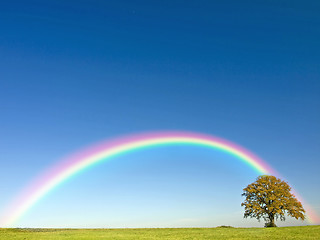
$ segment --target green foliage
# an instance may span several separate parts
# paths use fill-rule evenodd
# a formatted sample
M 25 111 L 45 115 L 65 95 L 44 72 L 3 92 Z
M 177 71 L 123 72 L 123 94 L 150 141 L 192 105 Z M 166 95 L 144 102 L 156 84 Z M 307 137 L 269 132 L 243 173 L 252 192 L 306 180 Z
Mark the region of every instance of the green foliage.
M 268 227 L 275 227 L 274 220 L 280 218 L 281 222 L 285 220 L 285 214 L 286 214 L 297 219 L 305 220 L 305 211 L 302 206 L 302 205 L 291 192 L 291 187 L 285 182 L 273 176 L 265 175 L 258 177 L 256 181 L 243 189 L 244 193 L 242 195 L 246 197 L 245 201 L 240 205 L 245 207 L 244 217 L 247 218 L 247 217 L 256 218 L 260 221 L 261 217 L 267 222 L 265 226 Z
M 0 240 L 74 240 L 93 240 L 97 239 L 110 240 L 125 240 L 127 239 L 142 240 L 150 239 L 155 240 L 177 240 L 181 239 L 196 240 L 206 240 L 213 239 L 217 240 L 240 239 L 244 240 L 249 239 L 269 240 L 298 239 L 310 240 L 313 239 L 320 239 L 320 226 L 306 226 L 302 227 L 292 227 L 270 228 L 183 228 L 167 229 L 163 228 L 155 229 L 38 229 L 34 231 L 33 229 L 0 229 Z

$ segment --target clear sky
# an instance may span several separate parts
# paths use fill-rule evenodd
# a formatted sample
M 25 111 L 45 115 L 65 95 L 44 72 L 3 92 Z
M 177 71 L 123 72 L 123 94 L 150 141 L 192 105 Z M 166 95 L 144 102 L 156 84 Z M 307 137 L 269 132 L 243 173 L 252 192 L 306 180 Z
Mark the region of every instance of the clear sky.
M 243 146 L 257 154 L 283 175 L 314 209 L 320 215 L 319 171 L 320 121 L 320 1 L 168 1 L 15 1 L 0 1 L 0 217 L 4 208 L 33 178 L 68 154 L 100 141 L 123 135 L 156 130 L 187 130 L 223 137 Z M 236 226 L 264 226 L 255 220 L 243 220 L 242 189 L 257 178 L 257 173 L 246 165 L 223 153 L 197 147 L 172 146 L 135 152 L 98 165 L 73 177 L 43 199 L 15 225 L 21 227 L 166 227 L 231 225 Z M 301 225 L 309 223 L 289 220 L 281 225 Z

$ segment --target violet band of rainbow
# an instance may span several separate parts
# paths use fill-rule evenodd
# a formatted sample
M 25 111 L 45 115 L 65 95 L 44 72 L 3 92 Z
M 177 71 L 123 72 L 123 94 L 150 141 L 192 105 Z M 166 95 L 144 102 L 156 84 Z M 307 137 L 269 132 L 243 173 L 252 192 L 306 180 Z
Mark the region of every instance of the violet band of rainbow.
M 21 193 L 8 209 L 4 217 L 1 221 L 1 226 L 6 227 L 12 226 L 38 202 L 52 190 L 74 175 L 99 162 L 109 160 L 118 155 L 141 149 L 158 146 L 179 144 L 190 145 L 196 145 L 220 150 L 235 157 L 254 169 L 259 175 L 264 174 L 271 174 L 279 177 L 281 176 L 264 161 L 249 151 L 242 147 L 226 140 L 212 136 L 197 133 L 185 132 L 174 132 L 156 132 L 127 136 L 110 141 L 88 148 L 69 157 L 50 168 L 37 178 L 27 187 Z M 296 196 L 303 204 L 307 212 L 308 220 L 312 223 L 319 222 L 319 218 L 307 203 L 294 191 Z

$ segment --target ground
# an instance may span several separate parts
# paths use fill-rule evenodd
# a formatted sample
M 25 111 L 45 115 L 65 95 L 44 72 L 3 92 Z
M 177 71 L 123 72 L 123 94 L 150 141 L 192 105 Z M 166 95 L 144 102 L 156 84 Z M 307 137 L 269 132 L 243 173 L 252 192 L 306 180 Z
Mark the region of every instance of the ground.
M 166 228 L 154 229 L 0 229 L 0 240 L 18 240 L 22 239 L 33 240 L 68 240 L 75 239 L 79 240 L 102 239 L 122 239 L 120 240 L 129 239 L 148 239 L 152 240 L 159 239 L 175 240 L 180 239 L 188 240 L 199 239 L 268 239 L 320 239 L 320 225 L 314 226 L 291 227 L 269 228 L 225 228 L 221 227 L 215 228 L 176 228 L 170 229 Z

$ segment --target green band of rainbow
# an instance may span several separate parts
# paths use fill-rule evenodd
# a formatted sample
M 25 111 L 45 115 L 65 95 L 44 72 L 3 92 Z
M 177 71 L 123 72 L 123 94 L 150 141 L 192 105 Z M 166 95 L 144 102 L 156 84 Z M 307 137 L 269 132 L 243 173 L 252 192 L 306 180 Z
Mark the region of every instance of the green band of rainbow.
M 270 174 L 280 176 L 267 163 L 247 150 L 235 144 L 220 138 L 196 133 L 184 132 L 160 132 L 154 133 L 141 134 L 123 138 L 116 140 L 107 142 L 81 152 L 70 157 L 51 168 L 33 182 L 30 186 L 26 188 L 9 209 L 8 213 L 2 221 L 2 226 L 12 226 L 33 206 L 48 193 L 72 176 L 89 167 L 102 161 L 105 161 L 118 155 L 127 153 L 132 151 L 151 147 L 176 144 L 195 145 L 202 146 L 220 150 L 235 157 L 245 163 L 252 168 L 259 174 Z M 320 220 L 308 206 L 307 212 L 309 220 L 313 223 Z M 304 203 L 305 209 L 306 204 Z

